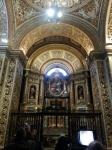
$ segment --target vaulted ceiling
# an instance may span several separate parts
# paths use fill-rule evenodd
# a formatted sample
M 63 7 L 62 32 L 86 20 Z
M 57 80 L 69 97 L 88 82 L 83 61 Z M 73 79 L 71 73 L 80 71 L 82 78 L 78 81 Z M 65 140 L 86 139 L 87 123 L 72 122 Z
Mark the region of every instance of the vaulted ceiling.
M 8 43 L 12 50 L 21 50 L 28 59 L 27 68 L 30 68 L 33 72 L 44 73 L 44 69 L 51 64 L 56 63 L 60 63 L 63 69 L 63 64 L 69 68 L 71 73 L 79 72 L 87 69 L 86 59 L 89 55 L 91 51 L 101 51 L 104 46 L 108 43 L 111 43 L 112 37 L 112 25 L 111 21 L 112 19 L 111 12 L 112 10 L 111 5 L 111 0 L 107 1 L 108 0 L 69 0 L 69 4 L 66 0 L 62 3 L 61 8 L 64 14 L 58 25 L 55 23 L 49 23 L 45 14 L 46 10 L 46 6 L 49 0 L 44 1 L 42 0 L 0 0 L 0 12 L 1 10 L 0 20 L 1 26 L 0 24 L 1 37 L 5 37 L 8 38 Z M 0 41 L 1 45 L 3 43 Z

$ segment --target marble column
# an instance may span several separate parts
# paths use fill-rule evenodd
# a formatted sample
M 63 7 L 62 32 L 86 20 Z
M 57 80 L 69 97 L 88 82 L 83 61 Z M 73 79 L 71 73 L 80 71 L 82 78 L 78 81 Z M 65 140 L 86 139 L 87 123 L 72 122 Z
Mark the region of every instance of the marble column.
M 107 71 L 109 69 L 109 65 L 106 61 L 106 60 L 108 56 L 106 56 L 105 53 L 93 52 L 90 56 L 92 61 L 90 65 L 90 70 L 92 86 L 93 101 L 94 105 L 94 109 L 97 110 L 101 110 L 103 118 L 104 127 L 105 131 L 105 135 L 107 146 L 108 147 L 112 147 L 112 122 L 112 114 L 110 98 L 109 94 L 110 90 L 109 90 L 110 88 L 108 84 L 108 77 L 110 76 Z M 105 59 L 104 58 L 105 55 Z M 101 57 L 98 57 L 99 56 Z

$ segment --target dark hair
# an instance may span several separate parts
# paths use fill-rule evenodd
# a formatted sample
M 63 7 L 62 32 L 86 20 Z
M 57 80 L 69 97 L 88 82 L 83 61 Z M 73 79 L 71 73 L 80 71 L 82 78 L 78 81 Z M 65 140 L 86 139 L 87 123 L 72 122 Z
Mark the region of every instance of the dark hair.
M 24 128 L 22 127 L 18 129 L 16 134 L 15 139 L 17 141 L 22 141 L 26 140 L 26 132 Z
M 92 141 L 89 145 L 87 149 L 88 150 L 105 150 L 105 148 L 102 143 L 101 143 L 98 141 Z

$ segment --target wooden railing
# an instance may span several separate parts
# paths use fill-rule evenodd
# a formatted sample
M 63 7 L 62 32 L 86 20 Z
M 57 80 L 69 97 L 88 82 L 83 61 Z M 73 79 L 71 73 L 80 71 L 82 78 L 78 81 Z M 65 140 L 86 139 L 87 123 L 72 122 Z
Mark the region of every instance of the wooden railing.
M 56 116 L 56 118 L 59 116 L 64 116 L 68 118 L 68 135 L 67 135 L 70 140 L 71 138 L 72 143 L 75 145 L 79 144 L 78 143 L 78 134 L 79 130 L 90 130 L 94 131 L 94 133 L 95 139 L 100 141 L 105 145 L 106 145 L 105 140 L 105 136 L 104 132 L 102 116 L 101 112 L 97 111 L 77 111 L 71 112 L 65 111 L 61 112 L 56 110 L 55 112 L 55 110 L 51 112 L 44 110 L 45 111 L 37 112 L 12 112 L 10 115 L 10 123 L 8 129 L 8 134 L 6 139 L 6 143 L 7 143 L 11 142 L 18 128 L 23 127 L 24 127 L 24 123 L 27 122 L 34 125 L 37 130 L 38 135 L 40 144 L 42 143 L 43 137 L 43 117 L 46 116 Z M 57 121 L 56 124 L 56 126 L 58 129 L 57 125 Z

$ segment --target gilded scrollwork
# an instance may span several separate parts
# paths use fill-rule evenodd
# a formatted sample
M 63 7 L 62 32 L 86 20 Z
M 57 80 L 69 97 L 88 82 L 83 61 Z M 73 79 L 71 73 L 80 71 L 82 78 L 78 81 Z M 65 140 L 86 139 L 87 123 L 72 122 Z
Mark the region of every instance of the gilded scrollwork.
M 98 80 L 97 67 L 95 62 L 94 62 L 91 67 L 90 70 L 91 78 L 92 86 L 92 90 L 94 105 L 94 109 L 96 110 L 100 110 L 101 108 L 100 99 L 100 95 L 98 85 Z
M 8 117 L 8 112 L 10 108 L 9 109 L 12 93 L 13 85 L 14 75 L 16 62 L 15 59 L 10 59 L 9 62 L 9 67 L 8 71 L 7 78 L 4 90 L 4 94 L 2 108 L 1 113 L 0 124 L 0 128 L 3 130 L 0 130 L 1 131 L 0 134 L 0 145 L 3 146 L 5 134 L 4 135 L 5 131 Z M 5 121 L 2 121 L 3 120 Z
M 39 14 L 39 12 L 32 8 L 22 0 L 17 0 L 19 1 L 13 0 L 13 8 L 15 13 L 15 17 L 16 25 L 17 27 L 22 24 L 26 21 L 34 17 Z
M 39 73 L 40 73 L 41 69 L 41 68 L 46 61 L 47 63 L 47 60 L 51 59 L 51 60 L 55 58 L 59 59 L 58 60 L 59 63 L 62 59 L 65 60 L 70 63 L 74 70 L 74 72 L 79 71 L 83 71 L 84 68 L 81 62 L 77 56 L 75 56 L 70 52 L 68 52 L 64 50 L 57 50 L 55 51 L 54 49 L 52 50 L 52 49 L 48 51 L 50 52 L 46 52 L 42 54 L 38 55 L 38 57 L 36 57 L 36 58 L 33 62 L 31 66 L 31 69 Z
M 110 139 L 112 136 L 112 123 L 111 125 L 112 119 L 111 105 L 110 102 L 109 93 L 107 83 L 106 75 L 105 70 L 104 63 L 103 61 L 99 61 L 97 62 L 98 68 L 99 80 L 101 92 L 102 104 L 104 117 L 105 121 L 105 125 L 107 137 L 108 146 L 111 147 L 112 145 L 112 141 L 111 143 Z
M 74 83 L 77 84 L 81 83 L 85 83 L 86 80 L 83 74 L 78 74 L 80 75 L 75 75 L 74 79 Z
M 100 5 L 101 7 L 101 0 L 94 0 L 92 1 L 87 5 L 83 8 L 79 10 L 78 11 L 76 14 L 81 17 L 92 23 L 93 25 L 97 27 L 98 25 L 99 19 L 99 15 L 98 15 L 101 8 Z
M 56 57 L 61 58 L 63 54 L 63 51 L 59 51 L 55 50 L 56 51 L 52 51 L 52 57 Z
M 20 62 L 18 62 L 17 67 L 16 73 L 15 84 L 13 94 L 11 105 L 10 111 L 11 110 L 18 110 L 19 101 L 20 93 L 22 79 L 23 73 L 23 68 Z
M 40 60 L 43 61 L 45 61 L 49 59 L 50 57 L 50 56 L 49 52 L 47 52 L 45 53 L 40 56 Z
M 112 94 L 112 76 L 110 68 L 112 66 L 108 65 L 111 64 L 112 60 L 112 56 L 110 59 L 111 59 L 110 63 L 108 58 L 105 60 L 107 69 L 107 73 L 109 81 L 111 92 Z
M 73 26 L 62 23 L 60 23 L 57 27 L 57 24 L 47 24 L 40 27 L 38 27 L 29 32 L 24 38 L 21 43 L 19 49 L 24 50 L 22 51 L 26 54 L 29 48 L 36 42 L 37 42 L 46 37 L 53 36 L 55 35 L 60 36 L 62 35 L 71 39 L 77 42 L 84 47 L 88 54 L 89 54 L 90 51 L 94 49 L 94 47 L 91 41 L 86 34 L 77 28 L 73 27 Z
M 112 37 L 112 2 L 111 4 L 109 15 L 108 24 L 108 30 L 107 28 L 108 32 L 108 36 L 107 34 L 108 37 L 108 41 L 109 39 L 111 43 Z

